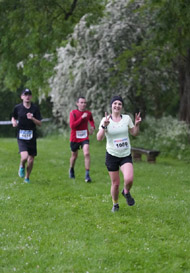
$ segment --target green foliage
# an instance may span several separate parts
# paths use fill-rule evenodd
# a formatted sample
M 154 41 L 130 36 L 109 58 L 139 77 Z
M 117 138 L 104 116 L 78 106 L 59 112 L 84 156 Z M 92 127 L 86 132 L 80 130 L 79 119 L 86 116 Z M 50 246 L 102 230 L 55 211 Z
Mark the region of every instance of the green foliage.
M 13 110 L 15 104 L 18 103 L 19 99 L 19 94 L 14 92 L 9 91 L 5 89 L 1 88 L 0 103 L 0 121 L 10 121 L 11 119 L 11 114 Z M 0 125 L 0 137 L 9 137 L 9 136 L 13 137 L 16 135 L 15 130 L 11 125 Z
M 20 102 L 19 95 L 20 95 L 19 93 L 11 92 L 7 90 L 1 90 L 0 103 L 0 121 L 9 120 L 11 119 L 11 115 L 14 105 Z
M 170 47 L 170 57 L 173 59 L 179 56 L 187 56 L 187 51 L 189 50 L 190 38 L 189 28 L 190 22 L 190 16 L 189 18 L 190 10 L 190 2 L 187 0 L 182 1 L 174 0 L 160 1 L 150 0 L 146 0 L 145 3 L 146 3 L 145 8 L 148 8 L 153 15 L 153 19 L 159 23 L 154 25 L 152 34 L 154 35 L 154 41 L 157 46 L 159 44 L 164 46 L 167 45 Z M 168 53 L 169 55 L 169 50 Z
M 120 93 L 126 101 L 126 110 L 132 112 L 141 111 L 143 118 L 147 115 L 153 115 L 158 118 L 164 114 L 176 116 L 176 112 L 184 112 L 178 116 L 187 122 L 190 118 L 189 94 L 190 94 L 189 78 L 190 56 L 188 56 L 190 40 L 189 30 L 190 20 L 189 16 L 190 10 L 189 1 L 167 0 L 107 1 L 74 0 L 62 1 L 41 0 L 37 1 L 29 0 L 25 1 L 17 0 L 10 1 L 2 0 L 0 4 L 0 63 L 0 84 L 4 89 L 14 91 L 26 85 L 32 89 L 35 99 L 51 93 L 54 105 L 53 113 L 62 124 L 68 123 L 68 113 L 75 105 L 75 99 L 79 92 L 85 94 L 94 115 L 99 118 L 104 112 L 109 110 L 109 100 L 112 95 Z
M 153 115 L 158 118 L 164 114 L 176 116 L 176 114 L 179 110 L 179 85 L 177 68 L 171 63 L 165 57 L 170 49 L 166 47 L 162 50 L 152 42 L 152 35 L 151 31 L 155 24 L 154 17 L 149 11 L 141 8 L 143 1 L 134 1 L 131 5 L 127 0 L 117 1 L 110 0 L 106 6 L 105 11 L 105 16 L 97 23 L 88 27 L 86 21 L 88 16 L 83 17 L 77 25 L 66 46 L 58 49 L 58 61 L 55 74 L 51 79 L 51 90 L 53 105 L 53 113 L 59 119 L 60 123 L 67 122 L 69 118 L 68 113 L 75 105 L 75 98 L 81 92 L 86 95 L 90 107 L 95 117 L 99 118 L 103 115 L 105 111 L 110 111 L 109 102 L 111 97 L 116 94 L 122 95 L 125 101 L 125 111 L 134 113 L 140 111 L 142 116 Z M 66 111 L 63 111 L 63 106 Z
M 37 128 L 38 132 L 38 137 L 52 137 L 58 135 L 64 136 L 68 136 L 69 134 L 69 128 L 68 128 L 64 126 L 58 126 L 58 125 L 53 118 L 50 121 L 46 122 L 44 122 L 40 128 Z
M 131 1 L 126 8 L 132 10 L 131 21 L 131 29 L 136 24 L 137 31 L 133 33 L 133 41 L 120 55 L 116 60 L 115 65 L 112 69 L 114 73 L 111 79 L 111 84 L 116 87 L 121 81 L 128 91 L 127 96 L 131 105 L 134 107 L 128 110 L 134 109 L 135 111 L 140 110 L 143 116 L 149 115 L 153 115 L 158 118 L 165 114 L 175 115 L 175 113 L 179 111 L 179 87 L 178 70 L 176 66 L 174 66 L 175 58 L 174 54 L 168 45 L 161 48 L 159 43 L 156 44 L 156 38 L 154 38 L 154 33 L 159 21 L 158 18 L 155 18 L 157 13 L 156 6 L 154 12 L 152 10 L 148 5 L 143 5 L 144 1 Z M 167 58 L 170 53 L 172 56 L 172 60 Z M 136 19 L 135 23 L 132 21 L 134 16 Z
M 53 73 L 53 68 L 55 64 L 55 55 L 57 47 L 59 47 L 66 38 L 68 34 L 72 32 L 75 25 L 84 14 L 88 13 L 92 14 L 91 22 L 100 16 L 101 16 L 104 8 L 104 1 L 98 0 L 92 2 L 88 0 L 69 0 L 65 1 L 59 0 L 54 1 L 48 0 L 41 0 L 37 1 L 29 0 L 26 1 L 18 0 L 9 1 L 3 0 L 0 3 L 0 43 L 1 53 L 0 58 L 2 75 L 1 73 L 0 79 L 6 87 L 12 90 L 17 90 L 21 84 L 30 86 L 35 94 L 40 89 L 43 93 L 47 94 L 48 89 L 48 85 L 47 81 Z
M 178 77 L 177 73 L 171 64 L 167 64 L 162 61 L 160 57 L 160 50 L 147 48 L 144 38 L 141 45 L 132 45 L 131 49 L 126 49 L 117 59 L 117 65 L 115 68 L 115 76 L 111 80 L 112 84 L 115 85 L 122 81 L 125 86 L 129 89 L 128 94 L 128 98 L 133 107 L 134 110 L 139 109 L 143 116 L 149 115 L 153 115 L 156 117 L 160 117 L 164 114 L 162 113 L 174 115 L 179 109 L 179 91 L 178 93 L 179 85 L 177 78 Z M 126 72 L 130 77 L 130 81 L 125 80 L 126 76 Z
M 156 119 L 153 117 L 148 116 L 142 123 L 140 135 L 132 140 L 132 145 L 144 148 L 160 150 L 163 156 L 171 156 L 180 159 L 189 161 L 190 153 L 190 129 L 188 125 L 184 122 L 178 120 L 170 116 L 166 116 L 159 119 Z
M 91 140 L 91 156 L 92 164 L 91 169 L 92 183 L 87 185 L 84 181 L 84 164 L 82 152 L 79 150 L 79 157 L 76 166 L 76 180 L 68 180 L 69 156 L 70 158 L 69 138 L 55 137 L 38 140 L 38 155 L 35 160 L 34 168 L 31 177 L 31 184 L 24 184 L 17 174 L 19 162 L 16 140 L 10 139 L 2 139 L 0 143 L 0 172 L 1 178 L 0 189 L 1 229 L 0 233 L 1 241 L 1 254 L 0 267 L 2 273 L 19 272 L 31 273 L 36 272 L 76 273 L 83 272 L 96 273 L 102 272 L 111 273 L 115 272 L 120 273 L 170 272 L 181 273 L 190 272 L 190 222 L 189 211 L 190 207 L 189 192 L 189 180 L 190 172 L 189 165 L 181 161 L 163 158 L 159 156 L 156 164 L 149 164 L 145 162 L 134 163 L 135 178 L 134 185 L 131 192 L 137 203 L 134 207 L 128 207 L 122 195 L 119 196 L 120 210 L 117 214 L 111 213 L 112 202 L 110 195 L 110 179 L 104 164 L 105 156 L 105 142 L 98 143 L 93 136 Z M 120 192 L 124 181 L 121 179 Z
M 140 54 L 143 56 L 141 61 L 135 64 L 136 70 L 137 72 L 133 78 L 139 82 L 142 90 L 142 83 L 139 76 L 145 75 L 143 76 L 154 86 L 158 87 L 156 91 L 160 96 L 157 104 L 161 113 L 163 110 L 161 106 L 165 100 L 165 96 L 163 93 L 167 92 L 169 97 L 174 98 L 174 101 L 177 101 L 177 89 L 180 95 L 179 100 L 179 105 L 178 110 L 180 119 L 190 123 L 190 106 L 189 102 L 190 92 L 189 76 L 190 62 L 190 46 L 189 48 L 190 40 L 190 33 L 189 31 L 190 19 L 189 15 L 190 11 L 190 2 L 187 0 L 183 1 L 173 0 L 169 1 L 169 0 L 158 1 L 152 0 L 141 1 L 141 8 L 136 10 L 143 21 L 146 25 L 146 30 L 145 35 L 140 44 L 141 45 Z M 145 64 L 145 71 L 149 73 L 140 73 L 144 64 Z M 151 79 L 151 75 L 156 73 L 158 77 L 154 77 L 152 82 Z M 173 115 L 177 107 L 174 107 L 172 112 L 168 113 Z M 134 46 L 135 57 L 138 52 Z M 165 75 L 166 72 L 168 76 Z

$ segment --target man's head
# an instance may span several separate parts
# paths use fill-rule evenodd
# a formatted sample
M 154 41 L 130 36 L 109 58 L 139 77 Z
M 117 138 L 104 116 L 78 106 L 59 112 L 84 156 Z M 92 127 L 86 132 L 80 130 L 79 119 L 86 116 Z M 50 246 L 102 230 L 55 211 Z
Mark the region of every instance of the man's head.
M 26 89 L 23 90 L 21 94 L 21 98 L 23 101 L 23 103 L 30 103 L 32 98 L 32 94 L 31 90 L 26 88 Z
M 78 98 L 76 104 L 77 106 L 79 111 L 84 111 L 86 107 L 87 102 L 86 101 L 85 97 L 82 96 Z
M 30 89 L 27 88 L 23 90 L 21 94 L 21 96 L 24 95 L 32 95 L 32 93 Z

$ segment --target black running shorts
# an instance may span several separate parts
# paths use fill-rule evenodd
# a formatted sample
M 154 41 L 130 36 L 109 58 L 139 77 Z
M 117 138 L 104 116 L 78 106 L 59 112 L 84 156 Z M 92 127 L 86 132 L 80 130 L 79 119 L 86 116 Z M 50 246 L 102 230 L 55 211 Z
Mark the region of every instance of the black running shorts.
M 75 152 L 81 148 L 84 148 L 82 147 L 86 144 L 89 144 L 89 140 L 85 140 L 81 142 L 70 142 L 70 147 L 72 152 Z
M 34 156 L 38 155 L 37 154 L 37 149 L 36 140 L 23 140 L 17 139 L 18 143 L 19 151 L 19 153 L 25 151 L 27 151 L 29 155 Z
M 132 161 L 132 157 L 131 155 L 124 157 L 120 158 L 115 156 L 113 156 L 107 152 L 106 153 L 106 159 L 105 164 L 107 167 L 108 171 L 118 171 L 120 166 L 121 166 L 126 163 L 132 163 L 130 164 L 134 163 Z

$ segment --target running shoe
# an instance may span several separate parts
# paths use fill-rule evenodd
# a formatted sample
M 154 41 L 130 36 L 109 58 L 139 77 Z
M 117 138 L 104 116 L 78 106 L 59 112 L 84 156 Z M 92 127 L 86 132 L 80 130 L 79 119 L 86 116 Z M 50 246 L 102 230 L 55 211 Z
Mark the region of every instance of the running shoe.
M 26 183 L 30 183 L 30 182 L 29 178 L 25 178 L 24 181 Z
M 124 197 L 125 199 L 126 197 L 126 201 L 129 206 L 133 206 L 135 203 L 135 201 L 133 197 L 131 195 L 129 191 L 126 195 L 124 192 L 124 191 L 123 189 L 122 194 Z
M 92 181 L 88 173 L 87 175 L 86 173 L 85 178 L 85 182 L 89 183 L 90 182 Z
M 75 179 L 75 176 L 74 169 L 71 169 L 70 167 L 69 174 L 69 178 L 74 179 Z
M 24 168 L 20 166 L 19 169 L 18 173 L 19 177 L 23 178 L 25 175 L 25 168 Z
M 113 204 L 112 210 L 110 211 L 115 212 L 119 211 L 119 204 L 115 204 L 114 206 Z

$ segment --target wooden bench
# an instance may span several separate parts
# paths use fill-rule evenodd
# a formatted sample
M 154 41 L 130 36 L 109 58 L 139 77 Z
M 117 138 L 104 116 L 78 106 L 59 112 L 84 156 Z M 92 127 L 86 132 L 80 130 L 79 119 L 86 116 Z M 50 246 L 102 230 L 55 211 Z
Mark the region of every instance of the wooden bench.
M 131 147 L 131 149 L 134 161 L 141 161 L 141 157 L 143 153 L 144 154 L 147 156 L 147 162 L 151 163 L 155 163 L 156 162 L 156 158 L 160 153 L 160 151 L 152 150 L 150 150 L 142 148 Z

